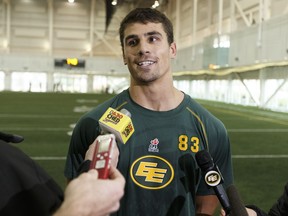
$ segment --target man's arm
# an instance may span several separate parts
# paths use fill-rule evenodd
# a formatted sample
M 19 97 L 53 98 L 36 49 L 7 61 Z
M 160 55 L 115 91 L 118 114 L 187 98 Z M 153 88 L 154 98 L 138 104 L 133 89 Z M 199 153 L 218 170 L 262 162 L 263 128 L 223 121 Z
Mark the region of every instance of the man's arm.
M 209 216 L 210 215 L 212 216 L 219 205 L 219 203 L 218 199 L 216 195 L 209 195 L 205 196 L 196 196 L 196 214 L 199 215 L 205 215 Z

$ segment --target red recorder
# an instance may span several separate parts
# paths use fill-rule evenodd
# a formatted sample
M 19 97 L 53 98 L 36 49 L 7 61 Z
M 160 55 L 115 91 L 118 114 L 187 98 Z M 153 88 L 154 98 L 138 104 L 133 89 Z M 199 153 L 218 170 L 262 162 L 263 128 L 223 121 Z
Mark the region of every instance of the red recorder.
M 96 144 L 94 152 L 92 161 L 90 165 L 90 169 L 96 169 L 98 172 L 98 178 L 101 179 L 107 179 L 109 175 L 109 171 L 111 164 L 111 159 L 113 152 L 114 145 L 116 145 L 115 136 L 114 134 L 105 134 L 107 135 L 102 135 L 98 136 L 96 140 Z

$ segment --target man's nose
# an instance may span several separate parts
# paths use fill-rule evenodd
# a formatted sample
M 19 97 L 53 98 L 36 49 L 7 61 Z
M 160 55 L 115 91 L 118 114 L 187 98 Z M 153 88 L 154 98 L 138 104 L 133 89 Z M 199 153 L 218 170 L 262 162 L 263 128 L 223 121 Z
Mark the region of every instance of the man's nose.
M 149 53 L 150 52 L 149 49 L 149 44 L 148 44 L 145 42 L 139 42 L 138 46 L 138 50 L 137 54 L 140 55 L 144 55 L 145 53 Z

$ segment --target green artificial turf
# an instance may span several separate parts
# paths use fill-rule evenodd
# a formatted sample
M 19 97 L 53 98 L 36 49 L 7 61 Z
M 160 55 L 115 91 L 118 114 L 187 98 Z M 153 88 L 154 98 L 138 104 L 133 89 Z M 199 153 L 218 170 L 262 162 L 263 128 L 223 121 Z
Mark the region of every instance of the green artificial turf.
M 197 100 L 202 104 L 225 124 L 230 138 L 232 153 L 234 170 L 235 184 L 238 189 L 245 204 L 255 204 L 267 211 L 281 194 L 284 186 L 288 179 L 288 114 L 272 112 L 268 110 L 263 110 L 253 107 L 247 107 L 208 101 Z M 40 93 L 0 92 L 0 131 L 24 135 L 25 141 L 17 146 L 34 159 L 64 188 L 66 183 L 63 173 L 65 158 L 68 149 L 70 136 L 69 133 L 79 117 L 96 105 L 113 96 L 102 94 Z

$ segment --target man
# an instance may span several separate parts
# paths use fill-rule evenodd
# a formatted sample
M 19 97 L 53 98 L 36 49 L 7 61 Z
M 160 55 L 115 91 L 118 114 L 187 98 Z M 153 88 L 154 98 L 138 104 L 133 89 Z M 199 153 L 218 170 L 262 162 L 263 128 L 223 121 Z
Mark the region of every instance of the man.
M 109 106 L 120 111 L 123 107 L 130 112 L 134 126 L 135 132 L 125 144 L 118 142 L 119 156 L 117 167 L 124 176 L 126 183 L 124 196 L 121 201 L 120 209 L 115 215 L 123 216 L 134 215 L 152 216 L 174 215 L 193 216 L 197 214 L 212 215 L 218 204 L 217 198 L 214 194 L 213 190 L 207 187 L 201 175 L 200 170 L 195 160 L 195 154 L 202 149 L 208 150 L 224 176 L 226 186 L 233 182 L 229 139 L 224 125 L 210 113 L 187 95 L 174 87 L 170 61 L 176 57 L 176 46 L 173 36 L 173 26 L 165 15 L 156 10 L 148 8 L 138 8 L 130 12 L 121 23 L 119 31 L 124 63 L 130 71 L 130 88 L 100 105 L 85 115 L 79 120 L 74 129 L 71 140 L 64 173 L 69 181 L 77 176 L 76 170 L 83 160 L 86 151 L 95 138 L 101 134 L 98 121 Z
M 119 208 L 119 199 L 123 196 L 124 190 L 125 180 L 121 174 L 116 168 L 112 167 L 110 171 L 108 180 L 102 180 L 98 179 L 98 173 L 95 169 L 82 174 L 68 185 L 63 198 L 63 191 L 58 185 L 38 164 L 16 147 L 6 142 L 19 143 L 25 138 L 14 134 L 0 133 L 0 172 L 1 176 L 0 181 L 0 215 L 11 216 L 19 215 L 40 216 L 52 215 L 55 216 L 98 216 L 107 215 L 115 211 Z M 93 143 L 87 152 L 85 160 L 89 161 L 93 158 L 90 152 L 94 152 L 95 143 Z M 3 136 L 7 142 L 4 141 Z

